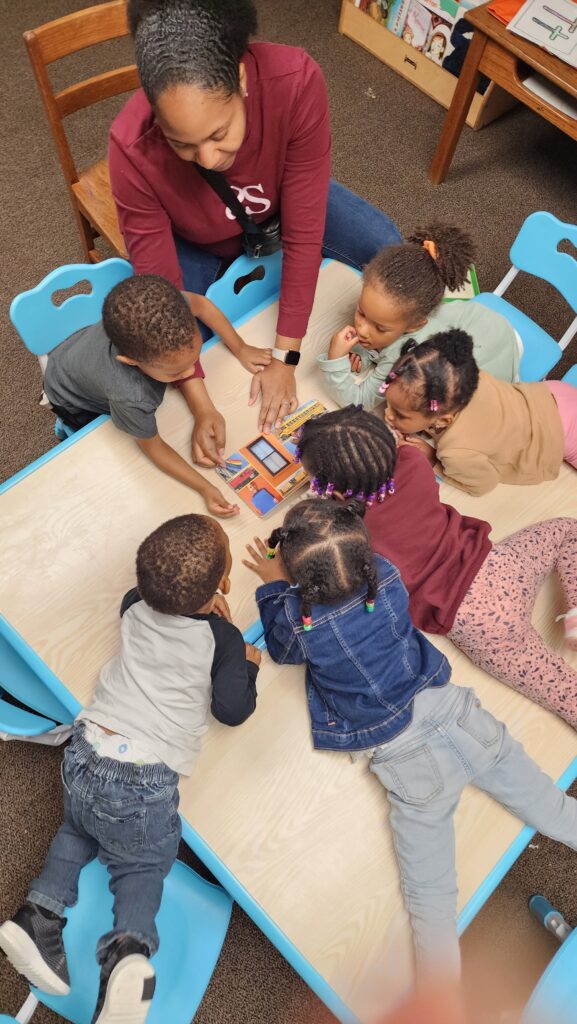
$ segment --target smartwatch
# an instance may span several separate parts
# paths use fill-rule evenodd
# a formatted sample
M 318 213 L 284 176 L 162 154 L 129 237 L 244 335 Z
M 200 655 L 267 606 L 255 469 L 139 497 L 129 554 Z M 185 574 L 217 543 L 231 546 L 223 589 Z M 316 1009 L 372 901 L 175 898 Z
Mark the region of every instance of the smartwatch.
M 272 350 L 272 356 L 276 359 L 290 366 L 297 366 L 300 360 L 301 354 L 299 350 L 284 350 L 274 347 Z

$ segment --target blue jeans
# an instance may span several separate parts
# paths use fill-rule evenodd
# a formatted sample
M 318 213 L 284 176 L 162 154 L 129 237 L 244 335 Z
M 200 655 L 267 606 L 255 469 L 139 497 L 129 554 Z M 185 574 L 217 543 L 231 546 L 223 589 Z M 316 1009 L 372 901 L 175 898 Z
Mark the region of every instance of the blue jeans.
M 53 840 L 40 876 L 32 882 L 28 897 L 30 901 L 63 916 L 66 908 L 77 903 L 79 875 L 83 867 L 97 856 L 107 866 L 110 876 L 110 889 L 114 896 L 114 927 L 100 939 L 97 946 L 97 961 L 102 963 L 112 942 L 121 935 L 129 934 L 147 946 L 151 957 L 159 947 L 155 919 L 161 902 L 164 880 L 176 858 L 181 832 L 178 804 L 178 775 L 162 763 L 141 766 L 97 756 L 93 748 L 84 738 L 82 724 L 76 724 L 70 746 L 65 751 L 62 771 L 64 806 L 64 822 Z
M 465 785 L 475 785 L 540 832 L 577 851 L 577 800 L 566 795 L 511 736 L 503 723 L 482 707 L 472 689 L 448 684 L 442 687 L 425 689 L 414 699 L 412 724 L 391 741 L 366 753 L 371 757 L 370 768 L 389 792 L 390 822 L 406 908 L 410 914 L 418 969 L 423 973 L 451 972 L 458 976 L 460 961 L 456 922 L 457 890 L 453 817 Z
M 340 261 L 359 270 L 383 247 L 401 242 L 402 238 L 396 226 L 385 214 L 339 183 L 331 179 L 329 187 L 326 224 L 323 242 L 322 256 Z M 184 288 L 189 291 L 204 294 L 221 273 L 223 269 L 221 258 L 175 235 L 175 241 L 179 263 L 183 274 Z M 203 340 L 211 334 L 204 329 Z

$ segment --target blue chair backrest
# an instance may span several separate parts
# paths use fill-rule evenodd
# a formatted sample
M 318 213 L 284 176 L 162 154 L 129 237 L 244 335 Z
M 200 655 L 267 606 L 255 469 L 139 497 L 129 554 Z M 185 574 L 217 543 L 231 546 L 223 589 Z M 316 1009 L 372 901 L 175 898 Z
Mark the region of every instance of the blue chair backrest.
M 224 275 L 212 284 L 207 291 L 207 297 L 213 301 L 231 322 L 237 322 L 251 314 L 261 305 L 279 296 L 282 267 L 282 253 L 280 251 L 272 255 L 258 259 L 253 259 L 243 255 L 236 259 L 227 270 Z M 246 281 L 251 275 L 254 279 Z M 239 284 L 244 286 L 239 289 Z
M 561 242 L 567 240 L 577 247 L 577 226 L 564 223 L 549 213 L 541 211 L 532 214 L 525 220 L 510 250 L 511 263 L 517 268 L 547 281 L 556 288 L 576 313 L 577 311 L 577 260 L 567 253 L 559 252 L 558 247 Z
M 77 330 L 97 322 L 101 317 L 104 299 L 113 286 L 133 274 L 133 269 L 129 261 L 113 258 L 97 264 L 74 264 L 61 267 L 50 273 L 34 288 L 18 295 L 11 304 L 10 315 L 12 322 L 29 351 L 38 356 L 46 354 Z M 57 307 L 52 300 L 54 292 L 71 288 L 86 280 L 91 284 L 91 292 L 87 294 L 77 294 L 69 297 Z

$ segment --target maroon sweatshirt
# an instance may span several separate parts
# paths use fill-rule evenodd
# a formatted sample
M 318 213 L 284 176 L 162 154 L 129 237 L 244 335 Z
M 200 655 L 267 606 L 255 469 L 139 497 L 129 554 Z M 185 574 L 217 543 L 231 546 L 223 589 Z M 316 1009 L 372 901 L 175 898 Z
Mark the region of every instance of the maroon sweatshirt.
M 413 624 L 418 628 L 433 634 L 446 634 L 453 625 L 457 610 L 492 546 L 489 536 L 491 526 L 484 521 L 461 515 L 455 508 L 440 501 L 438 484 L 432 468 L 425 455 L 406 444 L 399 449 L 395 475 L 395 493 L 370 509 L 365 516 L 365 522 L 370 534 L 373 549 L 396 565 L 409 595 L 409 608 Z
M 226 178 L 256 223 L 280 211 L 283 243 L 283 266 L 277 333 L 299 339 L 305 335 L 313 302 L 320 261 L 325 222 L 330 166 L 330 130 L 326 85 L 320 68 L 305 51 L 284 45 L 253 43 L 242 58 L 247 71 L 246 135 Z M 180 288 L 184 287 L 173 238 L 173 233 L 224 258 L 234 258 L 241 253 L 240 225 L 198 172 L 194 164 L 180 159 L 165 140 L 141 89 L 128 102 L 111 126 L 109 144 L 110 177 L 121 229 L 136 273 L 154 273 L 164 276 Z

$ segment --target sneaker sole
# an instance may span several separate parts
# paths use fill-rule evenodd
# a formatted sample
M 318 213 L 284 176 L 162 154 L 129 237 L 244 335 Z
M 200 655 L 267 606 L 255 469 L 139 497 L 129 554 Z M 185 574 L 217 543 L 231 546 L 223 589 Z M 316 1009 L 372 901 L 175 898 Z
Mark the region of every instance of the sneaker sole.
M 104 1004 L 94 1024 L 144 1024 L 150 1007 L 155 985 L 155 972 L 149 960 L 141 954 L 131 954 L 120 961 L 112 971 L 108 982 Z
M 32 984 L 48 994 L 61 995 L 67 995 L 70 991 L 70 986 L 60 979 L 44 960 L 34 942 L 25 930 L 12 921 L 6 921 L 0 928 L 0 946 L 15 969 Z

